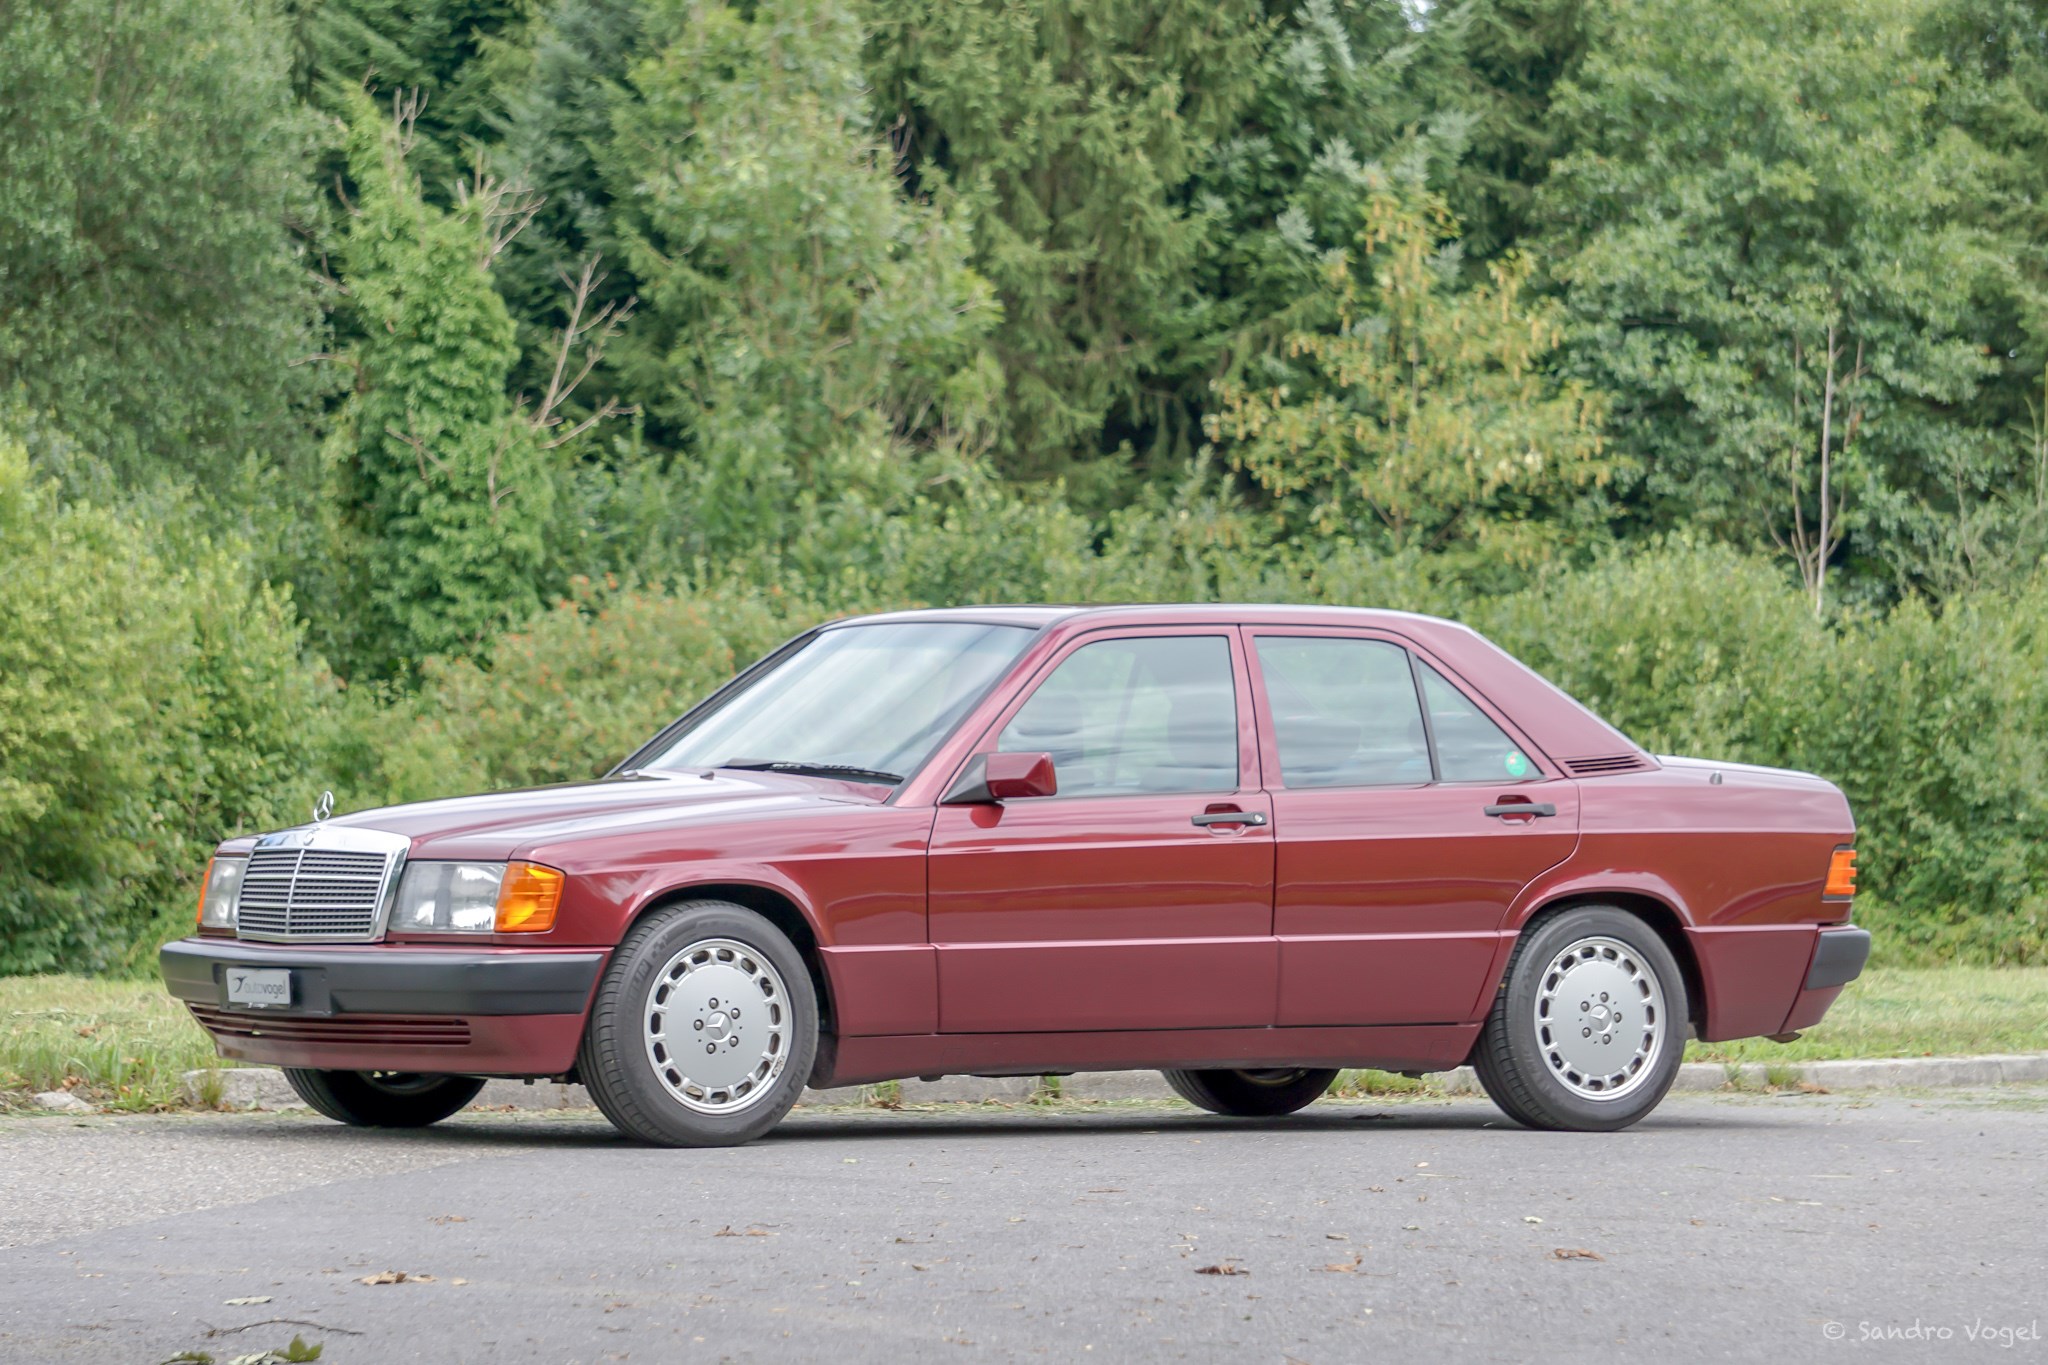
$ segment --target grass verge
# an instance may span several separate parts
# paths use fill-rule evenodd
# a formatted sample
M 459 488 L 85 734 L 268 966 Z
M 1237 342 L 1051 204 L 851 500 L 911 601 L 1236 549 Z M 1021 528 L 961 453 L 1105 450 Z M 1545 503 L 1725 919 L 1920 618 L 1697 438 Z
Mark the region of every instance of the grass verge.
M 160 982 L 52 975 L 0 979 L 0 1107 L 22 1106 L 36 1092 L 68 1089 L 95 1105 L 118 1110 L 146 1111 L 184 1105 L 180 1079 L 185 1071 L 223 1067 L 207 1035 L 193 1021 L 183 1005 L 169 997 Z
M 224 1066 L 203 1032 L 157 982 L 54 975 L 0 979 L 0 1107 L 22 1107 L 34 1092 L 68 1089 L 102 1108 L 140 1111 L 182 1106 L 182 1073 Z M 1879 1058 L 2048 1051 L 2048 967 L 2016 968 L 1873 968 L 1845 991 L 1822 1024 L 1794 1043 L 1782 1045 L 1759 1039 L 1689 1045 L 1688 1060 L 1777 1064 L 1836 1058 Z M 1375 1071 L 1352 1071 L 1340 1078 L 1337 1093 L 1361 1097 L 1425 1091 L 1424 1083 Z M 901 1103 L 894 1084 L 873 1088 L 875 1104 Z M 1045 1088 L 1044 1099 L 1057 1097 L 1057 1084 Z
M 1943 967 L 1939 968 L 1873 968 L 1846 987 L 1822 1023 L 1791 1044 L 1775 1044 L 1761 1038 L 1689 1045 L 1688 1061 L 1780 1063 L 1830 1059 L 1976 1055 L 2048 1051 L 2048 968 Z

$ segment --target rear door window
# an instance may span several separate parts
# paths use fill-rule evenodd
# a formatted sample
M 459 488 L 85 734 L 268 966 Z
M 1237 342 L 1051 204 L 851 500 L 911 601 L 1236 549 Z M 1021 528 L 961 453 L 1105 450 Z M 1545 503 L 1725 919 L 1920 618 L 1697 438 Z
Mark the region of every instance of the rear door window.
M 1432 667 L 1417 660 L 1436 745 L 1440 780 L 1444 782 L 1504 782 L 1542 775 L 1537 766 L 1518 745 L 1473 702 Z
M 1258 635 L 1255 639 L 1285 788 L 1417 785 L 1432 781 L 1427 738 L 1407 650 L 1388 642 L 1339 637 Z

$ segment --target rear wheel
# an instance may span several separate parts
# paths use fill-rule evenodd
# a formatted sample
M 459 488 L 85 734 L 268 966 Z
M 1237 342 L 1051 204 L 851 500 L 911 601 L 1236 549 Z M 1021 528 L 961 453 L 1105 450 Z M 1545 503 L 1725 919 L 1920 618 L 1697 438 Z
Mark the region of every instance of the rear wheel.
M 1162 1074 L 1172 1089 L 1191 1104 L 1218 1114 L 1249 1117 L 1279 1116 L 1295 1112 L 1323 1096 L 1338 1074 L 1335 1069 L 1166 1070 Z
M 786 936 L 763 917 L 730 902 L 703 900 L 650 911 L 627 932 L 600 983 L 577 1067 L 596 1104 L 622 1133 L 664 1146 L 720 1146 L 747 1142 L 773 1128 L 796 1101 L 809 1077 L 816 1051 L 818 1016 L 815 992 L 805 962 Z
M 481 1078 L 382 1071 L 362 1072 L 286 1068 L 285 1079 L 310 1107 L 327 1117 L 352 1126 L 402 1128 L 424 1127 L 444 1119 L 468 1105 L 484 1086 Z
M 1684 1047 L 1688 1005 L 1684 980 L 1672 951 L 1654 929 L 1637 917 L 1612 907 L 1582 906 L 1557 915 L 1521 936 L 1474 1053 L 1473 1064 L 1483 1088 L 1501 1109 L 1522 1125 L 1543 1129 L 1610 1131 L 1634 1124 L 1656 1107 L 1675 1079 Z

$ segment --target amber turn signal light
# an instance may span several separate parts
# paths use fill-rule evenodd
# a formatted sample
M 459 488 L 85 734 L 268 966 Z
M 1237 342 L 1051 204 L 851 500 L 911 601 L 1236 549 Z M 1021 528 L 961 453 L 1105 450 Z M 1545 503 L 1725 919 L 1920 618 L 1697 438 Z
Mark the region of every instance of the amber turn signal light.
M 507 865 L 500 886 L 495 919 L 495 931 L 499 933 L 545 932 L 553 928 L 565 878 L 562 872 L 547 866 L 515 861 Z
M 215 859 L 210 857 L 199 883 L 199 894 L 194 924 L 203 928 L 205 920 L 205 911 L 208 893 L 212 881 Z
M 1838 848 L 1832 853 L 1824 888 L 1824 897 L 1846 899 L 1854 896 L 1856 889 L 1856 850 L 1852 848 Z

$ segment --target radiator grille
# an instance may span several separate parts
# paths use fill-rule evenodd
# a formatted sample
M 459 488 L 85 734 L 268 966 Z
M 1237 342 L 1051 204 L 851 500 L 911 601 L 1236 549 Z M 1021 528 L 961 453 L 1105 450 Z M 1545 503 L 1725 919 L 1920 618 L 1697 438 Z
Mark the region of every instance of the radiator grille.
M 316 848 L 259 848 L 251 854 L 238 899 L 238 935 L 247 938 L 283 940 L 367 940 L 373 936 L 390 859 L 388 854 Z

